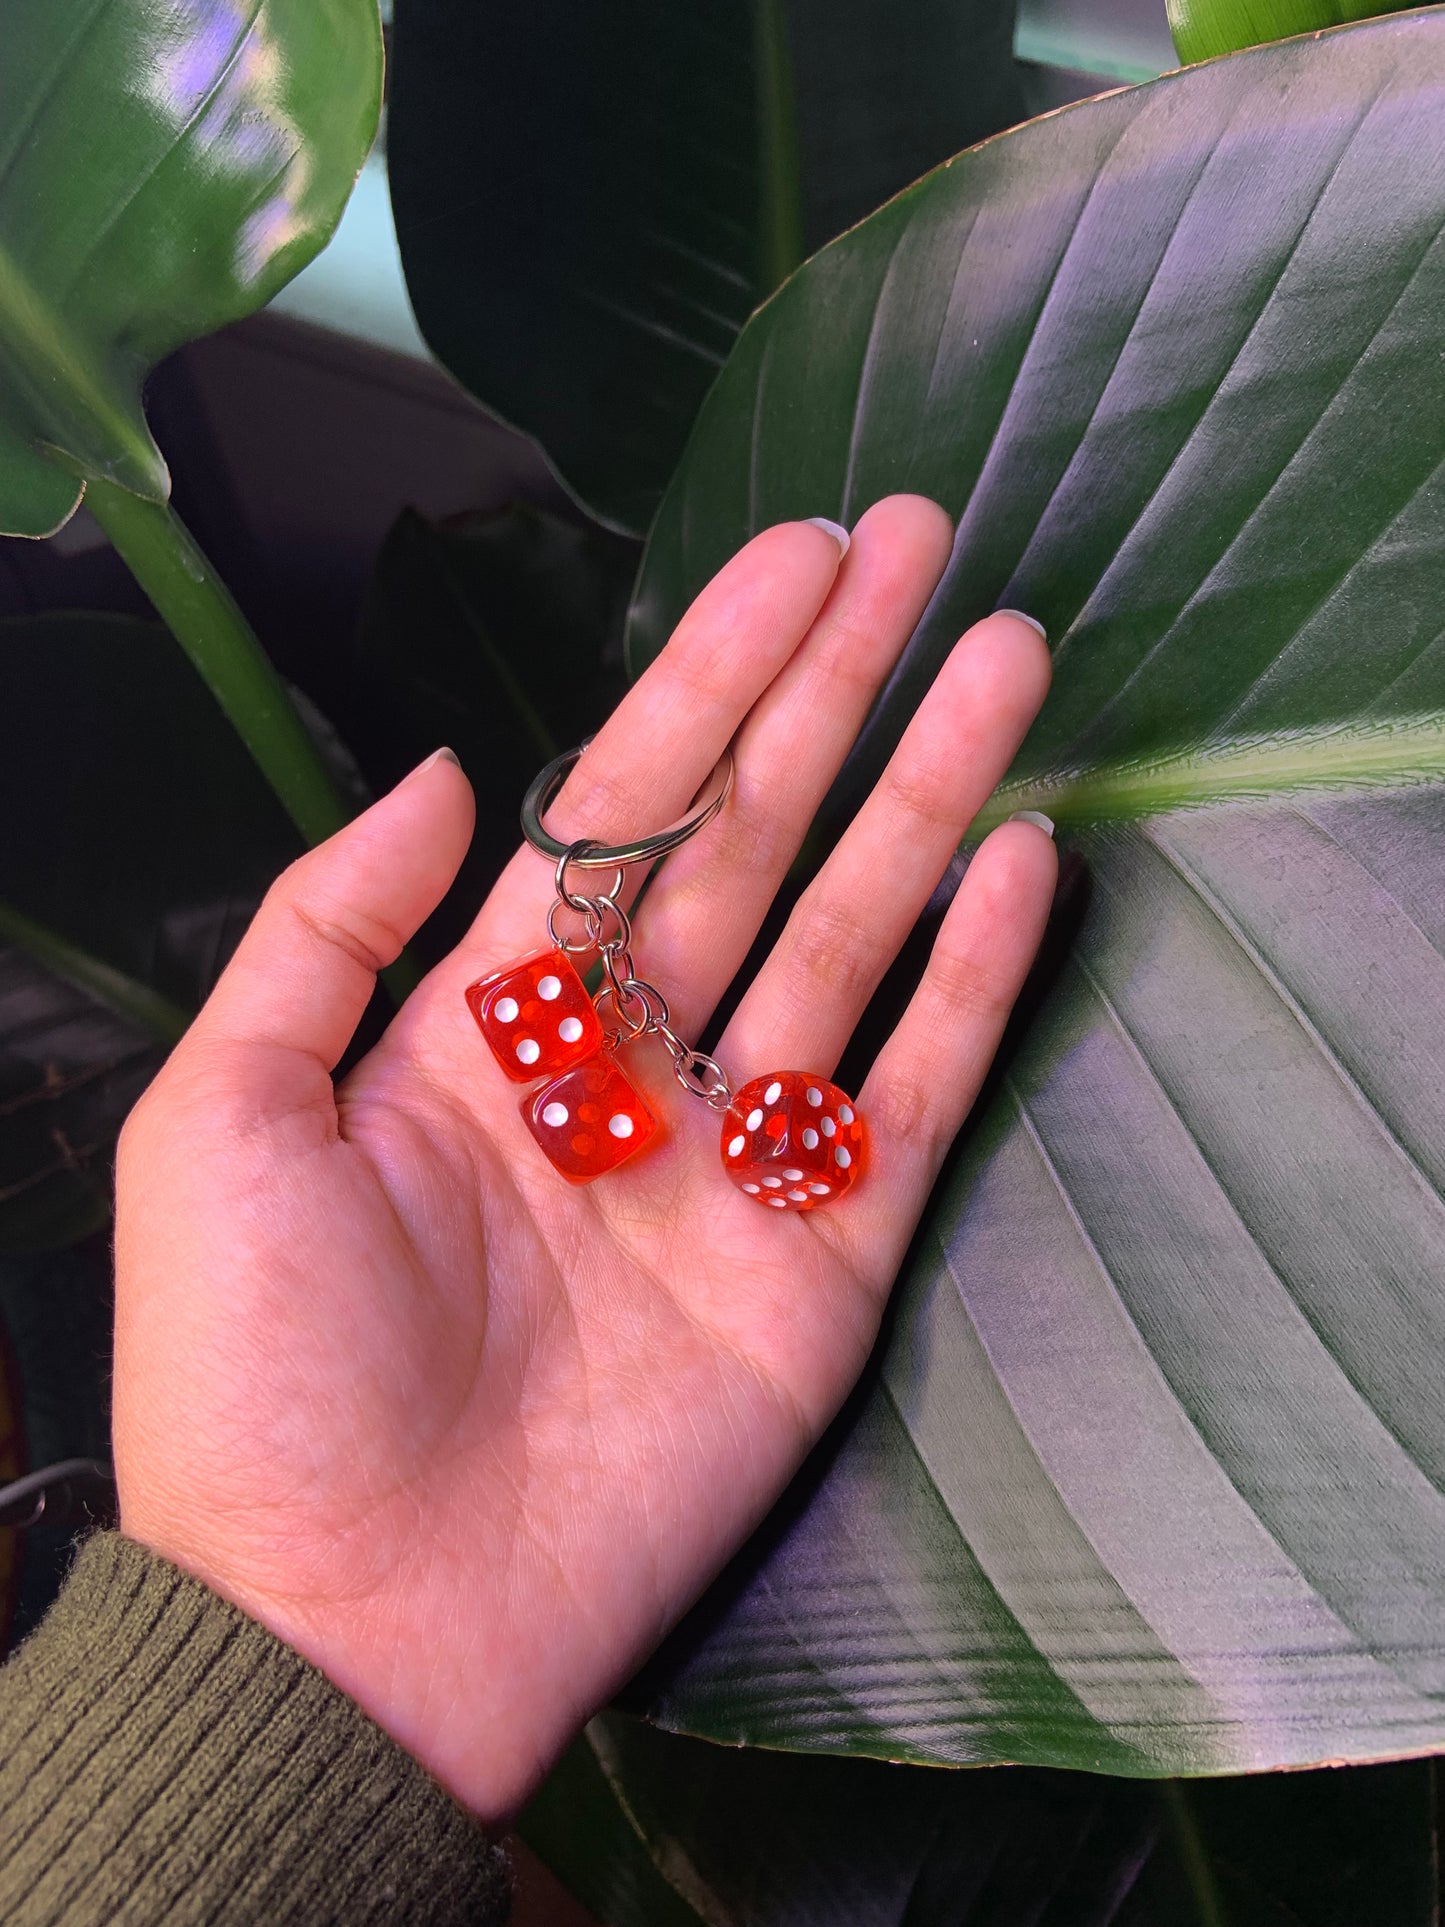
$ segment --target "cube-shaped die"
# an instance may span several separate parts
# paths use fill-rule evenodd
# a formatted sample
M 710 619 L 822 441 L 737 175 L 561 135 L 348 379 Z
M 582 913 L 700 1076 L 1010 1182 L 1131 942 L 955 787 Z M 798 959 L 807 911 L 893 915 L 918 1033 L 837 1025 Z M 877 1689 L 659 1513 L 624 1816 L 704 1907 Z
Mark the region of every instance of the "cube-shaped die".
M 516 1081 L 529 1082 L 539 1077 L 555 1075 L 595 1055 L 602 1046 L 602 1027 L 584 984 L 565 952 L 557 949 L 519 963 L 468 986 L 465 999 L 505 1075 Z
M 774 1072 L 750 1081 L 733 1099 L 723 1122 L 721 1145 L 724 1167 L 734 1184 L 761 1203 L 778 1209 L 809 1210 L 838 1198 L 860 1179 L 866 1160 L 866 1131 L 848 1096 L 829 1081 L 812 1073 Z
M 603 1052 L 530 1093 L 521 1106 L 523 1119 L 556 1169 L 572 1183 L 585 1184 L 613 1169 L 648 1143 L 658 1133 L 659 1126 L 636 1090 L 608 1052 Z

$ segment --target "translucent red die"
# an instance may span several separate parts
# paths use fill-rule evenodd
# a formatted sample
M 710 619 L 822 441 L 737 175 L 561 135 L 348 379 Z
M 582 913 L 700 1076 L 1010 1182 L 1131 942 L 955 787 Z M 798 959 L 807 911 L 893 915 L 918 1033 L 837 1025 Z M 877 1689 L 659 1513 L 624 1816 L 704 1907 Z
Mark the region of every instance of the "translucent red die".
M 557 949 L 516 964 L 470 985 L 465 994 L 469 1007 L 503 1071 L 513 1080 L 526 1082 L 560 1072 L 595 1055 L 602 1046 L 602 1027 L 584 983 L 566 953 Z
M 525 1097 L 521 1107 L 523 1119 L 554 1167 L 571 1182 L 582 1185 L 610 1171 L 645 1146 L 658 1133 L 659 1126 L 635 1088 L 608 1052 L 601 1052 L 589 1061 L 553 1079 Z
M 846 1093 L 821 1076 L 796 1072 L 773 1072 L 753 1080 L 736 1094 L 724 1118 L 721 1140 L 723 1165 L 732 1182 L 759 1202 L 777 1209 L 810 1210 L 840 1197 L 860 1179 L 866 1163 L 867 1138 L 863 1123 Z

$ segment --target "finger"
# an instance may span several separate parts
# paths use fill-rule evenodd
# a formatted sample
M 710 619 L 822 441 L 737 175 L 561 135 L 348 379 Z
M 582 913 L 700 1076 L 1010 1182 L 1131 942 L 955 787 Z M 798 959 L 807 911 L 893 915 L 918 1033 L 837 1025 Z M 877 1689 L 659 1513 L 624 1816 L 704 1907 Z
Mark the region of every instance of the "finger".
M 453 882 L 471 837 L 474 813 L 471 788 L 452 752 L 443 749 L 356 820 L 291 865 L 271 887 L 240 945 L 176 1055 L 194 1062 L 224 1052 L 231 1075 L 265 1063 L 265 1103 L 286 1106 L 301 1086 L 313 1090 L 318 1067 L 329 1074 L 343 1054 L 371 997 L 378 972 L 392 963 Z
M 1005 773 L 1046 694 L 1049 678 L 1048 649 L 1035 624 L 1008 611 L 979 622 L 957 645 L 915 715 L 875 789 L 796 908 L 780 940 L 742 1001 L 718 1052 L 740 1082 L 773 1066 L 830 1072 L 884 972 L 921 913 L 972 819 Z
M 814 523 L 796 522 L 769 528 L 749 542 L 705 588 L 683 617 L 670 641 L 590 744 L 548 814 L 548 828 L 563 841 L 586 837 L 602 842 L 629 840 L 664 827 L 685 812 L 753 704 L 788 661 L 812 625 L 837 576 L 843 549 L 836 537 Z M 552 866 L 524 845 L 497 883 L 458 953 L 470 970 L 545 942 L 545 914 L 554 894 Z
M 857 1102 L 871 1133 L 868 1183 L 859 1187 L 837 1224 L 879 1279 L 890 1280 L 946 1154 L 974 1103 L 1043 935 L 1057 880 L 1057 857 L 1050 834 L 1035 821 L 1015 820 L 997 828 L 977 850 L 943 922 L 921 982 L 865 1082 Z
M 671 858 L 652 886 L 639 920 L 639 950 L 648 976 L 664 987 L 685 1034 L 698 1033 L 743 962 L 765 915 L 878 694 L 937 587 L 951 549 L 953 529 L 947 513 L 926 498 L 900 495 L 879 502 L 859 520 L 832 594 L 802 645 L 756 704 L 735 740 L 735 789 L 721 818 Z

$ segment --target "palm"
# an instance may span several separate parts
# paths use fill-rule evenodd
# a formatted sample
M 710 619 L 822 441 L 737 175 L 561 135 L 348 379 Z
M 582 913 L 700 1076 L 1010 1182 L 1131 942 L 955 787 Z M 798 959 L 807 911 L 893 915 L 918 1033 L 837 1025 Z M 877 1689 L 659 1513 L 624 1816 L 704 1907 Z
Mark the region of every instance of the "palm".
M 766 1214 L 721 1178 L 716 1115 L 680 1091 L 655 1045 L 628 1046 L 628 1065 L 666 1127 L 661 1143 L 585 1189 L 560 1181 L 520 1127 L 518 1094 L 493 1067 L 461 997 L 467 981 L 537 948 L 551 886 L 545 863 L 519 853 L 463 946 L 411 998 L 381 1043 L 333 1093 L 325 1052 L 273 1062 L 273 1044 L 248 1045 L 247 1092 L 289 1079 L 265 1130 L 196 1130 L 186 1158 L 145 1157 L 148 1124 L 122 1183 L 120 1343 L 166 1357 L 164 1389 L 116 1401 L 125 1526 L 200 1573 L 315 1659 L 474 1806 L 500 1813 L 525 1793 L 577 1721 L 620 1683 L 769 1505 L 856 1376 L 932 1173 L 980 1074 L 1034 942 L 1052 868 L 1044 840 L 1028 829 L 1003 833 L 970 873 L 931 973 L 860 1097 L 876 1142 L 868 1182 L 833 1212 Z M 951 770 L 922 737 L 899 751 L 903 781 L 880 788 L 800 909 L 796 930 L 833 931 L 880 843 L 907 846 L 899 898 L 877 908 L 876 955 L 847 956 L 836 1000 L 809 999 L 815 960 L 787 935 L 741 1004 L 718 1052 L 739 1079 L 773 1068 L 826 1069 L 969 818 L 1006 764 L 1042 690 L 1037 650 L 1020 624 L 1002 623 L 931 702 L 932 723 L 979 739 Z M 738 680 L 724 741 L 746 710 L 731 839 L 716 825 L 664 868 L 638 927 L 639 963 L 665 984 L 682 1026 L 697 1030 L 744 954 L 793 848 L 774 832 L 764 866 L 746 812 L 793 783 L 796 842 L 859 721 L 869 680 L 836 689 L 814 768 L 777 761 L 800 697 L 775 671 Z M 667 656 L 588 754 L 602 785 L 570 786 L 559 807 L 603 836 L 631 827 L 607 816 L 659 813 L 655 770 L 633 803 L 602 761 L 638 705 L 669 698 Z M 864 520 L 846 569 L 863 594 L 906 539 L 938 545 L 927 505 L 889 503 Z M 880 617 L 875 683 L 931 586 L 936 554 Z M 828 650 L 827 607 L 789 666 Z M 675 773 L 680 808 L 716 752 Z M 434 781 L 433 811 L 459 806 L 455 779 Z M 816 567 L 816 538 L 790 530 Z

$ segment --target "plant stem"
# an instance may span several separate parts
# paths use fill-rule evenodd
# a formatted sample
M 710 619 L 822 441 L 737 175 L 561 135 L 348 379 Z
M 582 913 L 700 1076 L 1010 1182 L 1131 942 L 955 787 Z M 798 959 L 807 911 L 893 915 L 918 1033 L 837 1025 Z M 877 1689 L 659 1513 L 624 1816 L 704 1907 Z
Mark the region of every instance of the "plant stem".
M 753 0 L 754 41 L 759 157 L 759 298 L 769 296 L 804 259 L 796 94 L 782 0 Z
M 92 479 L 87 486 L 86 504 L 210 689 L 309 846 L 320 842 L 344 825 L 350 815 L 280 677 L 228 591 L 170 506 L 146 500 L 110 483 Z
M 1228 1927 L 1212 1864 L 1182 1784 L 1177 1781 L 1164 1781 L 1159 1791 L 1169 1829 L 1191 1894 L 1196 1904 L 1198 1927 Z
M 320 843 L 349 822 L 352 813 L 333 781 L 282 680 L 231 595 L 169 504 L 158 504 L 94 478 L 87 483 L 86 504 L 207 685 L 308 845 Z M 381 976 L 398 1009 L 420 980 L 419 970 L 407 950 Z

